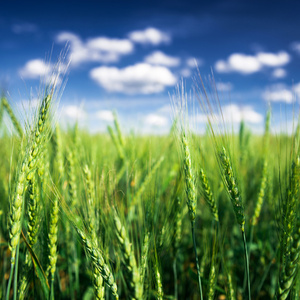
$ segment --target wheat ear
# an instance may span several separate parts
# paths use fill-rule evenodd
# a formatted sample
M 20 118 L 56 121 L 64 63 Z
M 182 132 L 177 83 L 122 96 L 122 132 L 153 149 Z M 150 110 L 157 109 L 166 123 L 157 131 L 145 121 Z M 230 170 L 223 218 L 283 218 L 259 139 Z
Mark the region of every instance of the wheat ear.
M 149 249 L 150 241 L 150 232 L 146 232 L 144 236 L 144 240 L 143 243 L 141 256 L 140 271 L 140 280 L 142 286 L 144 283 L 147 268 L 148 258 Z
M 63 149 L 64 149 L 62 140 L 62 136 L 60 128 L 58 124 L 57 124 L 55 128 L 55 131 L 53 136 L 55 159 L 54 163 L 55 163 L 56 168 L 55 168 L 58 172 L 59 177 L 60 181 L 62 181 L 62 177 L 63 175 L 65 170 L 64 166 Z
M 214 261 L 212 261 L 211 266 L 209 277 L 209 285 L 207 299 L 209 300 L 213 300 L 214 298 L 216 284 L 217 278 L 216 269 Z
M 242 232 L 244 232 L 245 219 L 244 210 L 244 209 L 240 192 L 238 188 L 235 176 L 232 168 L 230 159 L 225 148 L 226 147 L 222 147 L 219 157 L 220 157 L 221 166 L 223 171 L 223 176 L 226 188 L 230 198 L 235 214 L 237 221 L 241 228 Z
M 268 166 L 267 160 L 265 160 L 264 163 L 262 173 L 261 183 L 257 201 L 254 211 L 254 214 L 252 220 L 252 225 L 255 226 L 257 225 L 259 216 L 260 216 L 261 211 L 263 202 L 265 197 L 265 192 L 267 184 L 267 180 Z
M 155 162 L 150 171 L 146 176 L 144 180 L 141 184 L 131 204 L 131 206 L 132 206 L 136 205 L 141 196 L 144 194 L 145 190 L 149 185 L 149 184 L 156 173 L 156 172 L 164 160 L 164 157 L 162 156 Z
M 108 126 L 108 130 L 112 140 L 115 145 L 116 148 L 118 153 L 119 157 L 123 163 L 125 160 L 125 156 L 124 149 L 121 144 L 120 141 L 112 128 L 113 127 Z
M 278 286 L 276 294 L 277 298 L 283 300 L 287 298 L 291 290 L 297 269 L 297 265 L 299 257 L 299 250 L 298 246 L 299 236 L 299 221 L 295 222 L 297 214 L 297 208 L 299 196 L 300 170 L 300 157 L 297 157 L 292 164 L 290 180 L 289 186 L 285 200 L 282 206 L 282 222 L 280 246 L 280 256 L 281 270 L 280 270 Z
M 2 104 L 9 116 L 15 128 L 18 133 L 18 134 L 21 138 L 23 135 L 23 130 L 21 126 L 12 109 L 10 105 L 4 96 L 2 99 Z
M 134 254 L 134 252 L 131 247 L 131 243 L 127 235 L 125 227 L 123 226 L 119 217 L 114 207 L 113 209 L 113 214 L 114 222 L 116 230 L 116 234 L 123 254 L 124 260 L 124 264 L 127 270 L 129 280 L 128 284 L 132 295 L 132 299 L 141 299 L 142 295 L 142 289 L 140 281 L 140 277 L 139 272 L 137 268 L 136 261 Z
M 190 220 L 193 224 L 195 222 L 196 214 L 196 202 L 197 204 L 196 195 L 195 180 L 192 166 L 190 152 L 188 142 L 184 133 L 183 132 L 181 139 L 182 144 L 183 148 L 183 167 L 185 175 L 186 190 L 185 188 L 186 194 L 187 203 L 189 214 Z
M 298 221 L 296 225 L 296 229 L 291 242 L 291 251 L 290 255 L 289 260 L 286 264 L 282 269 L 279 277 L 279 281 L 277 294 L 277 298 L 281 300 L 283 300 L 287 299 L 292 289 L 295 284 L 296 277 L 299 270 L 300 252 L 300 221 L 298 218 Z
M 114 279 L 112 272 L 111 272 L 109 267 L 105 262 L 100 250 L 96 245 L 78 226 L 74 225 L 75 229 L 78 234 L 83 245 L 86 251 L 87 255 L 90 259 L 92 263 L 94 268 L 98 270 L 102 277 L 104 281 L 108 286 L 110 289 L 113 296 L 117 299 L 119 299 L 119 297 L 117 291 L 117 286 Z
M 39 111 L 37 122 L 32 132 L 31 139 L 23 156 L 20 170 L 17 173 L 15 191 L 11 200 L 10 206 L 9 229 L 9 243 L 11 251 L 11 271 L 7 288 L 6 299 L 8 299 L 11 282 L 13 274 L 13 267 L 16 261 L 16 256 L 18 253 L 18 249 L 20 238 L 22 218 L 24 201 L 23 202 L 24 191 L 27 181 L 33 180 L 41 146 L 45 140 L 46 134 L 45 126 L 48 117 L 52 95 L 47 95 L 42 101 Z M 17 266 L 16 264 L 15 285 L 16 287 L 17 275 Z
M 51 284 L 53 284 L 55 271 L 56 270 L 57 254 L 57 245 L 58 231 L 59 209 L 58 198 L 54 197 L 53 201 L 51 203 L 50 220 L 49 224 L 48 241 L 49 257 L 48 255 L 49 262 L 48 271 L 50 272 L 51 278 Z
M 92 179 L 91 172 L 88 167 L 86 164 L 83 170 L 86 187 L 87 191 L 86 192 L 87 197 L 88 213 L 88 230 L 92 240 L 94 241 L 97 246 L 98 246 L 98 240 L 96 232 L 95 223 L 96 225 L 94 208 L 95 202 L 94 200 L 95 196 L 95 190 L 94 192 L 95 187 L 94 182 Z M 104 290 L 103 279 L 97 268 L 93 267 L 93 281 L 95 293 L 96 298 L 100 300 L 104 299 Z
M 70 148 L 67 155 L 68 167 L 68 188 L 70 205 L 74 208 L 78 203 L 77 187 L 76 180 L 76 172 L 75 167 L 74 154 L 72 150 Z
M 181 137 L 181 142 L 183 150 L 183 166 L 185 177 L 185 187 L 187 203 L 192 230 L 193 246 L 195 255 L 197 271 L 199 288 L 200 298 L 201 300 L 203 299 L 202 288 L 199 263 L 197 252 L 195 234 L 195 230 L 194 226 L 196 215 L 196 195 L 195 180 L 192 165 L 190 153 L 189 146 L 186 136 L 184 132 L 182 132 Z
M 229 155 L 228 156 L 227 152 L 223 146 L 219 154 L 220 163 L 223 177 L 226 189 L 232 204 L 235 214 L 237 222 L 240 226 L 242 234 L 244 248 L 245 260 L 245 267 L 247 278 L 248 292 L 248 296 L 249 300 L 251 299 L 250 273 L 249 268 L 249 260 L 247 248 L 246 237 L 244 229 L 245 223 L 245 218 L 244 209 L 241 196 L 234 173 Z
M 158 264 L 156 263 L 154 268 L 155 276 L 156 285 L 157 291 L 155 292 L 157 292 L 156 296 L 157 300 L 163 300 L 163 296 L 164 296 L 162 284 L 161 278 L 161 274 L 159 268 L 158 269 Z
M 232 277 L 230 272 L 228 272 L 227 275 L 228 286 L 228 290 L 227 295 L 229 300 L 236 300 L 235 291 L 233 284 Z
M 33 245 L 34 246 L 37 240 L 37 235 L 39 227 L 38 219 L 39 207 L 39 195 L 36 182 L 36 178 L 34 177 L 28 182 L 28 218 L 27 233 L 28 243 L 32 249 Z M 21 280 L 19 284 L 19 299 L 23 299 L 25 297 L 25 293 L 27 282 L 27 274 L 26 272 L 30 269 L 31 265 L 31 261 L 29 253 L 26 250 L 25 263 L 23 270 L 23 274 Z
M 86 190 L 88 209 L 88 214 L 89 222 L 88 224 L 89 228 L 88 228 L 93 240 L 97 241 L 97 237 L 95 227 L 96 222 L 95 219 L 95 210 L 94 212 L 95 203 L 94 198 L 95 190 L 94 182 L 92 179 L 91 173 L 87 165 L 86 164 L 83 170 L 85 182 L 87 190 Z
M 117 133 L 120 144 L 123 149 L 125 146 L 125 140 L 123 135 L 121 129 L 118 119 L 117 113 L 115 112 L 113 112 L 114 119 L 114 123 Z
M 200 180 L 202 188 L 202 192 L 205 200 L 209 207 L 211 211 L 211 213 L 215 221 L 217 222 L 219 221 L 218 212 L 218 211 L 215 199 L 213 196 L 208 180 L 203 168 L 201 168 L 199 172 L 200 176 Z

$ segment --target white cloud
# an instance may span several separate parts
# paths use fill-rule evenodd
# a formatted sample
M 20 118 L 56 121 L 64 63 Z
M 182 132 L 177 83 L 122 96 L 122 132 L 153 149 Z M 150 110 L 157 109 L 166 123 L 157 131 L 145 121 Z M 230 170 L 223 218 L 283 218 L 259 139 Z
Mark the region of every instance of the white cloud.
M 215 68 L 217 72 L 223 73 L 236 72 L 244 74 L 250 74 L 261 71 L 263 67 L 276 67 L 286 65 L 290 60 L 289 54 L 283 51 L 281 51 L 276 54 L 274 53 L 269 53 L 261 52 L 254 55 L 248 55 L 237 53 L 232 54 L 228 57 L 227 61 L 223 60 L 218 60 L 215 64 Z
M 81 40 L 79 36 L 71 32 L 60 32 L 56 37 L 56 42 L 61 43 L 69 42 L 72 43 L 81 43 Z
M 95 49 L 97 50 L 109 52 L 121 54 L 128 54 L 132 52 L 134 47 L 131 41 L 126 39 L 112 39 L 104 37 L 97 37 L 99 38 L 94 38 L 89 40 L 86 44 L 87 47 L 91 49 Z
M 104 66 L 92 69 L 90 72 L 90 77 L 106 90 L 112 92 L 119 92 L 129 94 L 148 94 L 157 93 L 163 91 L 166 86 L 172 86 L 176 83 L 176 79 L 170 70 L 162 66 L 154 66 L 144 63 L 139 63 L 137 64 L 120 69 L 116 67 L 106 67 Z
M 158 114 L 148 114 L 145 118 L 144 122 L 146 125 L 160 127 L 166 127 L 164 126 L 168 125 L 168 118 L 164 116 L 162 116 Z
M 299 100 L 300 98 L 300 83 L 296 84 L 293 86 L 293 89 L 295 93 Z
M 275 102 L 279 102 L 292 103 L 295 101 L 295 98 L 291 90 L 283 84 L 277 84 L 269 87 L 263 92 L 262 97 L 265 101 Z
M 290 62 L 290 58 L 289 54 L 283 51 L 281 51 L 276 54 L 272 53 L 264 53 L 262 52 L 257 54 L 256 56 L 259 62 L 264 65 L 267 66 L 273 67 L 277 67 L 285 65 Z
M 216 71 L 221 72 L 238 72 L 244 74 L 250 74 L 252 73 L 257 72 L 262 68 L 261 64 L 257 59 L 257 58 L 253 56 L 236 53 L 231 55 L 230 55 L 227 61 L 221 60 L 216 62 L 215 67 Z
M 275 102 L 282 102 L 290 104 L 296 101 L 296 99 L 300 100 L 300 82 L 290 87 L 286 85 L 281 83 L 268 86 L 262 94 L 262 98 L 266 101 Z
M 50 64 L 46 64 L 42 59 L 35 59 L 28 61 L 23 68 L 22 67 L 19 71 L 20 76 L 24 78 L 37 79 L 39 78 L 50 74 L 52 68 Z
M 264 116 L 255 111 L 251 106 L 240 106 L 233 104 L 229 105 L 228 105 L 223 108 L 223 116 L 225 120 L 230 122 L 231 121 L 235 123 L 239 123 L 243 120 L 250 123 L 256 124 L 260 123 L 264 120 Z
M 222 60 L 218 60 L 215 64 L 215 70 L 218 72 L 222 73 L 226 73 L 231 72 L 231 68 L 230 67 L 227 63 L 226 61 Z
M 259 61 L 254 57 L 249 55 L 239 54 L 233 54 L 229 57 L 228 61 L 229 65 L 234 71 L 239 72 L 246 74 L 248 74 L 256 72 L 260 70 L 261 69 L 261 65 Z
M 160 51 L 156 51 L 151 54 L 145 57 L 145 62 L 150 64 L 157 65 L 161 65 L 171 67 L 175 67 L 179 65 L 180 63 L 180 58 L 167 55 L 164 53 Z
M 65 117 L 69 119 L 76 120 L 81 120 L 85 118 L 86 117 L 86 113 L 82 108 L 82 107 L 74 105 L 67 105 L 62 108 L 61 117 L 63 118 Z
M 230 82 L 225 83 L 221 82 L 217 82 L 216 85 L 217 91 L 220 92 L 228 92 L 232 90 L 233 86 Z
M 157 113 L 166 115 L 171 116 L 173 114 L 173 110 L 171 104 L 168 104 L 163 106 L 157 110 Z
M 190 69 L 186 68 L 185 68 L 181 70 L 180 73 L 183 77 L 190 77 L 192 73 Z
M 96 117 L 101 120 L 103 121 L 110 122 L 114 120 L 113 112 L 110 110 L 101 110 L 96 112 Z
M 21 100 L 18 104 L 18 106 L 22 109 L 27 110 L 25 111 L 33 110 L 38 108 L 41 102 L 42 101 L 38 98 L 33 98 L 29 100 L 25 99 L 27 100 Z
M 284 69 L 280 68 L 275 69 L 272 73 L 272 76 L 275 78 L 282 78 L 286 77 L 287 73 Z
M 198 59 L 191 57 L 192 58 L 188 58 L 186 61 L 187 66 L 191 68 L 195 68 L 200 66 L 203 65 L 203 61 L 202 59 Z
M 70 51 L 71 63 L 73 66 L 77 66 L 83 63 L 92 62 L 101 62 L 106 63 L 117 62 L 122 55 L 127 55 L 133 52 L 134 48 L 133 44 L 130 40 L 126 39 L 121 39 L 102 37 L 98 37 L 89 39 L 85 42 L 77 35 L 73 33 L 69 32 L 62 32 L 56 36 L 56 41 L 59 43 L 63 43 L 70 42 Z
M 144 30 L 134 31 L 130 33 L 129 34 L 129 38 L 133 41 L 137 43 L 146 44 L 158 45 L 162 43 L 167 43 L 171 41 L 171 36 L 166 33 L 155 28 L 150 27 Z
M 300 54 L 300 42 L 296 42 L 292 43 L 291 47 L 292 49 L 293 50 L 299 54 Z
M 214 120 L 218 123 L 224 122 L 229 123 L 239 123 L 243 120 L 246 122 L 254 124 L 258 124 L 264 121 L 264 116 L 254 110 L 253 107 L 248 105 L 244 106 L 239 106 L 235 104 L 229 104 L 231 105 L 226 105 L 222 107 L 222 115 L 220 114 L 215 116 Z M 197 115 L 196 119 L 199 123 L 203 123 L 207 122 L 207 118 L 205 114 L 201 114 Z

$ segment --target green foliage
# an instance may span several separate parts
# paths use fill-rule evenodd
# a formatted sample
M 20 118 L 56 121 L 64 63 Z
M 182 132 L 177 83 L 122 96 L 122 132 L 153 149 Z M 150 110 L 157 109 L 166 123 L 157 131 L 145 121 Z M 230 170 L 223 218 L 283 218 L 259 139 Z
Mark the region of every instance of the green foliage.
M 19 135 L 1 134 L 0 202 L 0 276 L 3 280 L 0 289 L 0 296 L 9 299 L 16 293 L 15 287 L 7 290 L 7 283 L 11 270 L 17 270 L 11 264 L 20 263 L 20 276 L 11 276 L 11 284 L 14 277 L 20 294 L 25 299 L 91 299 L 92 290 L 96 299 L 199 299 L 198 276 L 194 253 L 198 254 L 204 299 L 242 299 L 245 294 L 243 287 L 245 267 L 243 239 L 240 234 L 241 228 L 248 241 L 247 247 L 251 252 L 249 270 L 252 299 L 296 299 L 299 292 L 300 223 L 299 206 L 299 170 L 298 135 L 271 135 L 269 114 L 266 121 L 266 132 L 264 136 L 253 135 L 243 123 L 239 135 L 231 135 L 231 143 L 223 143 L 224 135 L 215 135 L 213 141 L 206 135 L 175 133 L 163 136 L 149 136 L 127 135 L 121 132 L 121 127 L 115 115 L 115 128 L 106 133 L 90 134 L 77 127 L 67 131 L 56 127 L 52 136 L 50 128 L 54 127 L 46 110 L 51 108 L 46 96 L 41 102 L 41 107 L 32 121 L 31 130 L 24 131 L 23 144 Z M 191 232 L 191 222 L 195 238 L 195 250 Z

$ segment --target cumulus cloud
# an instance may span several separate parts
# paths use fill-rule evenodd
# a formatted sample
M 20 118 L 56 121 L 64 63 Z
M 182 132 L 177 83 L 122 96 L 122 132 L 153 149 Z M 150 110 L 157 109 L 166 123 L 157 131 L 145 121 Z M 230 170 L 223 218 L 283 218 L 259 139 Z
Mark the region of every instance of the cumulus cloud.
M 34 59 L 27 62 L 24 67 L 19 70 L 19 75 L 24 78 L 35 79 L 48 75 L 51 73 L 52 66 L 50 64 L 46 64 L 42 59 Z
M 300 54 L 300 42 L 296 42 L 292 43 L 291 47 L 292 49 L 293 50 L 299 54 Z
M 262 52 L 257 54 L 256 56 L 258 61 L 262 64 L 266 66 L 273 67 L 279 67 L 285 65 L 290 62 L 290 55 L 287 53 L 283 51 L 281 51 L 276 54 L 272 53 L 264 53 Z
M 120 69 L 116 67 L 108 67 L 104 66 L 92 69 L 90 72 L 90 77 L 98 83 L 102 87 L 108 91 L 113 92 L 117 92 L 129 94 L 148 94 L 157 93 L 163 91 L 166 86 L 173 86 L 176 82 L 176 78 L 169 69 L 163 66 L 154 66 L 144 63 L 139 63 L 137 64 Z
M 215 67 L 216 71 L 222 73 L 237 72 L 243 74 L 250 74 L 261 71 L 265 67 L 278 67 L 283 66 L 290 62 L 290 57 L 288 53 L 283 51 L 277 53 L 272 53 L 260 52 L 255 55 L 247 55 L 239 53 L 235 53 L 230 55 L 227 60 L 220 60 L 215 63 Z
M 295 98 L 291 90 L 286 85 L 282 84 L 277 84 L 269 87 L 263 92 L 262 97 L 265 101 L 275 102 L 279 102 L 292 103 L 295 101 Z M 298 86 L 295 86 L 295 92 L 297 87 Z
M 217 82 L 216 85 L 217 91 L 220 92 L 228 92 L 232 90 L 233 86 L 230 82 L 225 83 L 221 82 Z
M 25 99 L 27 100 L 21 100 L 18 104 L 18 106 L 22 109 L 27 110 L 25 111 L 33 110 L 38 108 L 41 102 L 42 101 L 38 98 L 33 98 L 29 100 Z
M 145 62 L 150 64 L 157 65 L 161 65 L 169 67 L 175 67 L 179 65 L 180 63 L 180 58 L 167 55 L 164 53 L 160 51 L 154 51 L 153 53 L 145 57 Z
M 243 120 L 250 123 L 256 124 L 260 123 L 264 120 L 264 116 L 260 114 L 253 109 L 253 107 L 247 105 L 245 106 L 239 106 L 235 104 L 225 106 L 222 110 L 223 110 L 223 116 L 225 120 L 226 121 L 230 122 L 231 121 L 234 123 L 239 123 Z
M 158 114 L 152 113 L 153 114 L 148 114 L 145 118 L 144 123 L 149 126 L 162 127 L 166 127 L 164 126 L 168 125 L 168 118 L 164 116 Z
M 127 54 L 132 52 L 133 50 L 133 45 L 129 40 L 125 39 L 113 39 L 105 37 L 97 37 L 99 38 L 94 38 L 87 41 L 86 45 L 88 48 L 103 51 L 121 54 Z
M 223 60 L 218 60 L 215 64 L 215 70 L 220 73 L 226 73 L 231 71 L 231 69 L 227 62 Z
M 231 123 L 239 123 L 243 120 L 246 122 L 254 124 L 258 124 L 262 122 L 264 120 L 264 116 L 254 110 L 253 107 L 248 105 L 244 106 L 239 106 L 235 104 L 230 104 L 222 107 L 222 114 L 215 116 L 215 120 L 217 123 L 222 122 Z M 203 114 L 199 114 L 196 118 L 196 119 L 199 123 L 203 123 L 207 122 L 207 117 Z
M 181 70 L 180 73 L 183 77 L 190 77 L 192 73 L 190 69 L 189 68 L 185 68 Z
M 186 60 L 186 65 L 190 68 L 195 68 L 200 66 L 203 65 L 203 60 L 201 59 L 199 59 L 191 57 Z
M 272 72 L 272 76 L 275 78 L 282 78 L 286 77 L 287 73 L 283 68 L 278 68 L 276 69 Z
M 147 44 L 158 45 L 163 43 L 167 43 L 171 41 L 171 36 L 166 33 L 162 31 L 155 28 L 150 27 L 143 30 L 134 31 L 128 34 L 129 38 L 129 39 L 136 43 Z
M 157 113 L 170 116 L 173 114 L 173 110 L 171 104 L 167 104 L 161 107 L 157 110 Z
M 85 118 L 86 117 L 86 113 L 82 108 L 82 107 L 74 105 L 67 105 L 63 107 L 61 113 L 61 117 L 73 120 L 81 120 Z
M 298 83 L 294 85 L 293 88 L 294 91 L 297 97 L 300 98 L 300 83 Z
M 215 67 L 216 71 L 221 73 L 222 72 L 226 73 L 227 72 L 238 72 L 244 74 L 249 74 L 260 71 L 260 70 L 262 66 L 261 64 L 256 57 L 253 56 L 236 53 L 231 55 L 230 55 L 227 61 L 221 60 L 216 62 Z
M 172 109 L 171 104 L 166 104 L 154 110 L 142 115 L 142 133 L 159 134 L 165 134 L 169 132 L 171 123 Z
M 96 117 L 100 120 L 108 122 L 110 122 L 114 120 L 113 112 L 110 110 L 101 110 L 96 112 Z
M 81 40 L 79 36 L 71 32 L 66 32 L 60 32 L 56 37 L 56 42 L 61 43 L 65 42 L 76 43 L 81 43 Z
M 62 32 L 56 36 L 56 41 L 59 43 L 64 43 L 68 42 L 70 45 L 70 54 L 71 62 L 73 66 L 77 66 L 83 63 L 92 62 L 99 62 L 108 63 L 115 62 L 119 61 L 120 57 L 132 53 L 134 49 L 134 45 L 130 40 L 126 39 L 109 38 L 105 37 L 99 37 L 91 38 L 85 41 L 84 41 L 77 35 L 73 33 L 69 32 Z

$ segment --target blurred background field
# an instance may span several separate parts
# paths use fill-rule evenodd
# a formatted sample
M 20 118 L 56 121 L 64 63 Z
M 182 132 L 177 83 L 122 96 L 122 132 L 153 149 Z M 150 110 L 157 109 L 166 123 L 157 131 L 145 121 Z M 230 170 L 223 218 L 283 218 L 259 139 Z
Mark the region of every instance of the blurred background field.
M 184 156 L 180 151 L 179 133 L 174 125 L 169 134 L 161 136 L 125 135 L 115 113 L 115 123 L 106 133 L 93 134 L 80 129 L 78 125 L 62 131 L 55 122 L 50 127 L 53 133 L 47 136 L 41 149 L 34 173 L 35 193 L 29 185 L 24 195 L 24 208 L 22 226 L 23 234 L 20 243 L 18 289 L 26 273 L 24 291 L 18 293 L 21 300 L 26 294 L 31 299 L 45 299 L 45 290 L 40 282 L 46 283 L 46 295 L 53 288 L 52 298 L 60 299 L 93 299 L 93 274 L 91 258 L 78 233 L 78 228 L 95 241 L 112 273 L 121 299 L 135 298 L 138 294 L 134 277 L 126 267 L 130 261 L 117 231 L 115 213 L 119 218 L 127 237 L 136 267 L 144 277 L 141 285 L 142 299 L 199 299 L 198 282 L 189 221 L 183 160 Z M 252 289 L 252 299 L 274 299 L 281 270 L 280 245 L 282 228 L 285 219 L 283 207 L 288 202 L 292 176 L 292 164 L 298 152 L 299 133 L 296 129 L 293 136 L 269 134 L 269 116 L 266 120 L 266 132 L 262 135 L 254 135 L 242 121 L 238 134 L 227 136 L 229 143 L 225 145 L 229 151 L 244 206 L 246 222 L 245 227 L 250 259 L 250 277 Z M 196 188 L 196 212 L 195 227 L 204 299 L 245 299 L 244 264 L 244 252 L 240 231 L 221 174 L 215 142 L 208 130 L 205 135 L 187 134 Z M 26 153 L 25 143 L 30 143 L 30 131 L 22 138 L 18 135 L 16 121 L 7 128 L 7 124 L 1 123 L 1 224 L 1 275 L 2 281 L 1 296 L 5 294 L 10 264 L 9 233 L 11 213 L 9 207 L 13 200 L 17 175 L 20 170 L 20 160 Z M 31 247 L 39 266 L 25 263 L 29 249 L 23 239 L 31 240 L 31 225 L 36 229 Z M 204 170 L 216 205 L 216 212 L 206 200 L 205 188 L 200 170 Z M 299 281 L 293 281 L 290 299 L 298 299 Z M 297 232 L 299 195 L 296 199 L 295 221 L 292 232 Z M 111 299 L 110 287 L 105 284 L 105 299 Z M 52 278 L 50 270 L 53 254 L 56 267 Z M 31 208 L 38 222 L 32 224 Z M 51 251 L 51 239 L 56 234 L 54 241 L 55 248 Z M 52 231 L 51 226 L 54 217 L 56 230 Z M 2 115 L 9 116 L 2 105 Z M 42 275 L 38 273 L 39 268 L 43 270 Z M 296 234 L 295 241 L 300 241 Z

